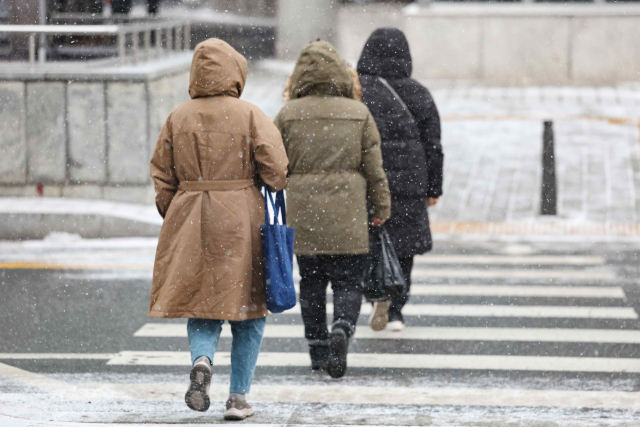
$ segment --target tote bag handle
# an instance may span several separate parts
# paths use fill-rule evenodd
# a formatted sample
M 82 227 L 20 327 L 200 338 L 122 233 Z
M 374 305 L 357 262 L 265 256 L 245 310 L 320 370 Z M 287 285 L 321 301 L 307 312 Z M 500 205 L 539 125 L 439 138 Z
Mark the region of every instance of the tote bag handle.
M 268 187 L 265 184 L 264 188 L 265 196 L 265 224 L 271 224 L 270 220 L 269 215 L 268 205 L 270 204 L 274 213 L 274 224 L 279 225 L 278 217 L 280 213 L 282 217 L 282 224 L 285 225 L 287 224 L 286 217 L 286 208 L 284 194 L 283 190 L 278 191 L 276 194 L 275 204 L 274 202 L 272 194 Z

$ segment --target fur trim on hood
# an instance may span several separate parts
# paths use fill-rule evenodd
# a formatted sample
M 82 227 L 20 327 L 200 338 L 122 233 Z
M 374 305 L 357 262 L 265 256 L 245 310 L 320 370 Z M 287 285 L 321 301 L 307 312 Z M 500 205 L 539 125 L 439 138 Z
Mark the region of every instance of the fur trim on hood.
M 347 68 L 353 80 L 353 98 L 359 101 L 362 101 L 362 88 L 358 74 L 352 67 L 347 64 Z M 292 76 L 293 72 L 288 76 L 286 82 L 283 96 L 284 98 L 284 102 L 287 103 L 290 99 L 290 92 Z

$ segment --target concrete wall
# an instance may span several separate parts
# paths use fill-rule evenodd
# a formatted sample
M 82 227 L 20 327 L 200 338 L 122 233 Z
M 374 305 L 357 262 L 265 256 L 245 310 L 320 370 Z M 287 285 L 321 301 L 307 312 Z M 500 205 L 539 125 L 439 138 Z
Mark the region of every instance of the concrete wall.
M 404 30 L 408 38 L 414 61 L 413 76 L 420 79 L 463 80 L 491 85 L 509 86 L 530 85 L 613 85 L 624 82 L 640 80 L 640 51 L 637 40 L 640 40 L 640 5 L 621 5 L 491 4 L 436 4 L 428 8 L 410 6 L 403 9 L 381 6 L 341 8 L 339 20 L 339 47 L 344 56 L 352 62 L 356 61 L 369 34 L 377 27 L 396 27 Z
M 119 81 L 112 78 L 101 81 L 20 79 L 0 81 L 0 149 L 3 154 L 0 158 L 0 196 L 36 196 L 36 185 L 43 184 L 45 196 L 58 196 L 108 199 L 144 203 L 152 202 L 154 195 L 149 174 L 149 161 L 156 139 L 167 116 L 174 107 L 188 98 L 188 70 L 148 80 Z
M 296 59 L 301 49 L 307 44 L 318 39 L 322 39 L 332 43 L 336 43 L 336 20 L 338 9 L 337 0 L 278 0 L 278 28 L 276 42 L 276 49 L 278 57 L 282 59 Z

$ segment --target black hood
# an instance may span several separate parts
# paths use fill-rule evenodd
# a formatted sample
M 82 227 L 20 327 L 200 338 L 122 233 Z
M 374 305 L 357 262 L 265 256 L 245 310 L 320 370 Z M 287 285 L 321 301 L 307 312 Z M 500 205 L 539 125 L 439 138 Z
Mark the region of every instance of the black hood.
M 381 28 L 374 31 L 369 38 L 366 43 L 358 63 L 357 70 L 359 74 L 363 74 L 378 75 L 387 78 L 406 78 L 410 77 L 412 70 L 412 62 L 408 42 L 403 32 L 397 29 L 391 28 Z

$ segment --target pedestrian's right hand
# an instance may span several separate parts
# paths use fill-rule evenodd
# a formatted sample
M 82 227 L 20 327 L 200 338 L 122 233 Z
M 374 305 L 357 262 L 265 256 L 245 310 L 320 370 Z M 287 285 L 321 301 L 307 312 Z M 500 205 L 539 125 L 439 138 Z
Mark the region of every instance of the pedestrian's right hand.
M 436 205 L 438 203 L 439 199 L 439 197 L 434 197 L 436 198 L 431 197 L 426 199 L 427 207 L 431 207 Z
M 386 220 L 381 219 L 376 217 L 373 217 L 372 220 L 371 225 L 375 227 L 377 227 L 382 226 L 385 222 Z

